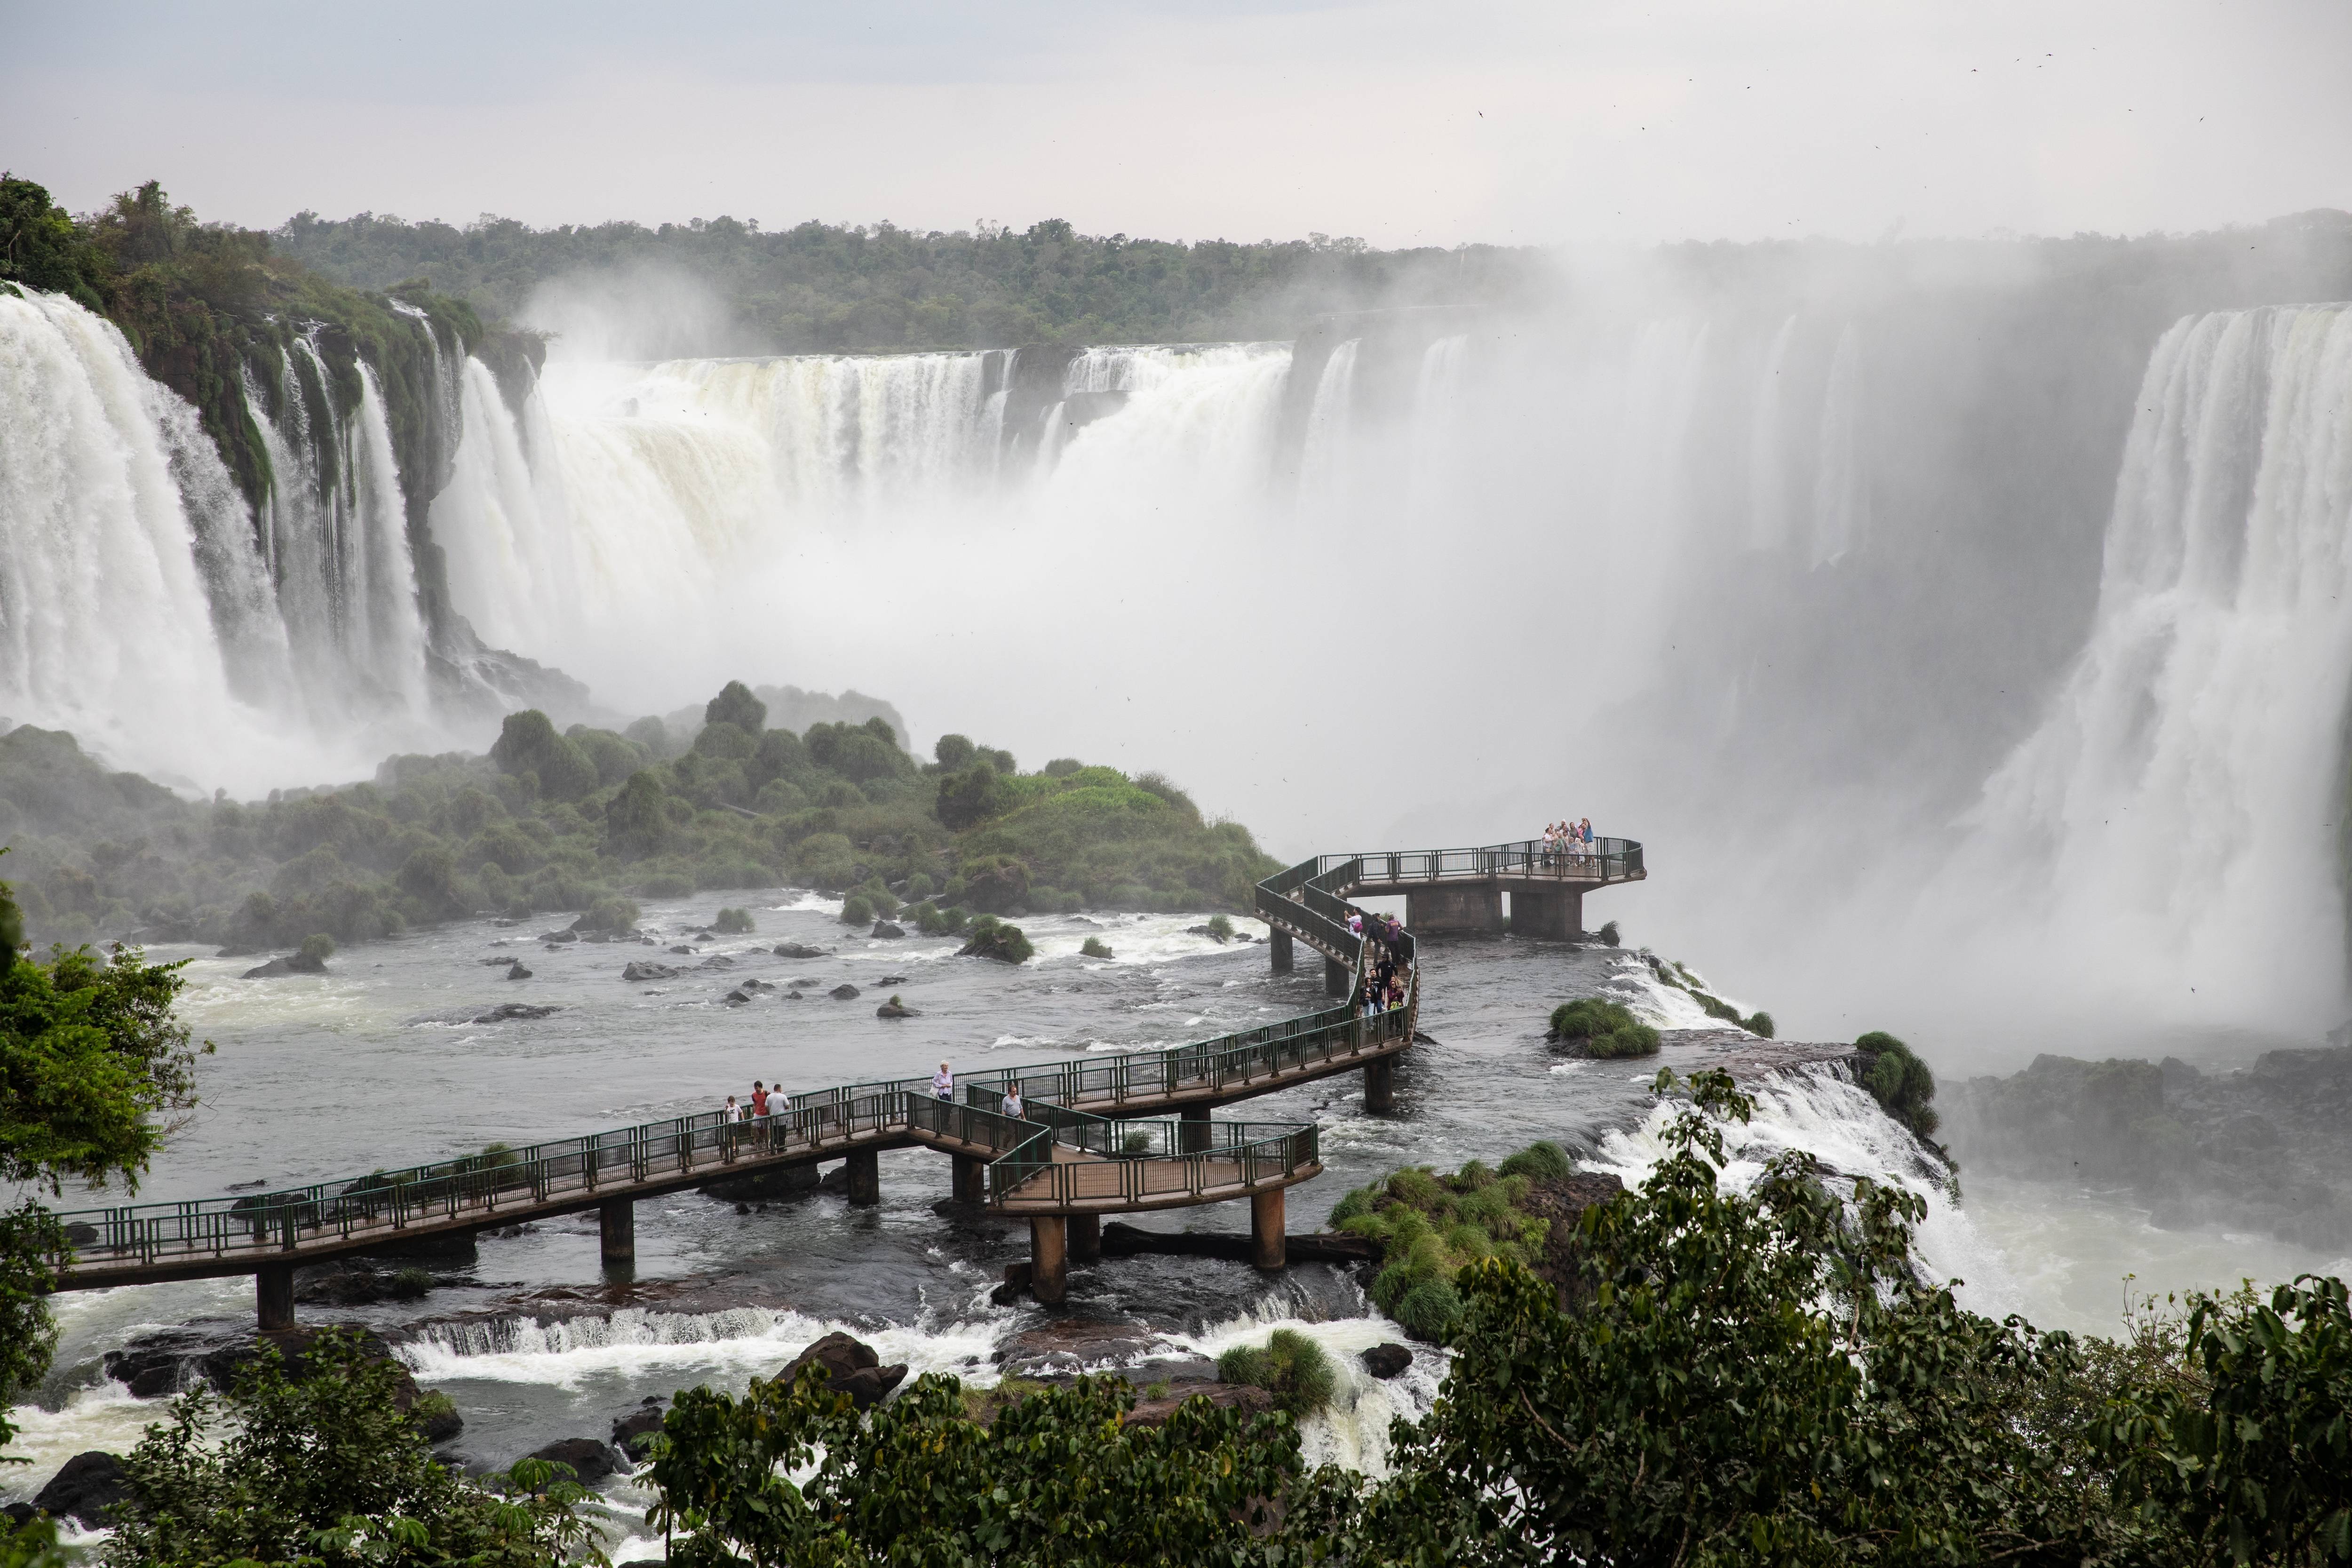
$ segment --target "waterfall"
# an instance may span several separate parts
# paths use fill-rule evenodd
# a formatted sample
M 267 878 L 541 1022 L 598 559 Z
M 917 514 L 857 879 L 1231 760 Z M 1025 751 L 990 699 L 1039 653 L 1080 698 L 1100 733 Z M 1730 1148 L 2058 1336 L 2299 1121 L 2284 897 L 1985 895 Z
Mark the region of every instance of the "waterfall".
M 274 624 L 243 500 L 186 402 L 145 376 L 119 330 L 61 296 L 0 291 L 0 700 L 12 719 L 68 729 L 126 762 L 173 775 L 215 747 L 227 747 L 250 729 L 247 700 L 266 700 L 287 673 L 283 631 Z
M 509 409 L 490 370 L 467 355 L 459 373 L 457 400 L 458 428 L 450 480 L 431 503 L 428 526 L 444 550 L 453 601 L 481 637 L 496 647 L 527 649 L 556 647 L 572 632 L 579 606 L 574 541 L 562 489 L 535 473 L 528 457 L 534 445 L 547 450 L 547 441 L 527 438 L 526 426 L 545 422 L 544 407 L 534 390 L 520 420 Z
M 1349 339 L 1336 346 L 1322 368 L 1310 405 L 1300 461 L 1302 500 L 1329 505 L 1341 504 L 1348 473 L 1354 399 L 1354 375 L 1361 339 Z
M 2032 867 L 2024 905 L 2035 932 L 2117 1005 L 2158 989 L 2200 1018 L 2322 1029 L 2342 1016 L 2345 933 L 2339 846 L 2346 842 L 2345 736 L 2352 668 L 2352 307 L 2329 305 L 2231 310 L 2184 319 L 2165 334 L 2147 363 L 2107 526 L 2096 613 L 2087 643 L 2041 724 L 1989 781 L 1975 816 L 1970 874 L 1999 859 Z

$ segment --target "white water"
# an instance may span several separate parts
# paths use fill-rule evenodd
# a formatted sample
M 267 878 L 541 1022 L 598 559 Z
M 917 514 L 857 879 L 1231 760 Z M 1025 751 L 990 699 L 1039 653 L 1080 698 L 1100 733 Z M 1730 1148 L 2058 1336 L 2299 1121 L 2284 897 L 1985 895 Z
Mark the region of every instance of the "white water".
M 2166 333 L 2148 365 L 2109 521 L 2096 618 L 2087 646 L 2038 728 L 1987 784 L 1958 875 L 1994 881 L 2012 904 L 2012 945 L 2067 972 L 2072 1010 L 2129 1009 L 2157 994 L 2175 1016 L 2211 1025 L 2318 1032 L 2343 1016 L 2346 934 L 2339 863 L 2345 727 L 2352 678 L 2352 309 L 2315 307 L 2225 312 L 2185 320 Z

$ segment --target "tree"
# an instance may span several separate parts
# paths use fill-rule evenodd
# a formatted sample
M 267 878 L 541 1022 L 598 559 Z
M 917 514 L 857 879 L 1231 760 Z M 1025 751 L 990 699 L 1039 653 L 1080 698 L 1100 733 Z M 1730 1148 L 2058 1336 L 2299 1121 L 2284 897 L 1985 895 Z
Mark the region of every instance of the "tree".
M 667 796 L 657 775 L 648 769 L 635 773 L 607 805 L 605 814 L 607 852 L 625 860 L 655 854 L 664 847 L 669 838 L 669 822 L 667 813 Z
M 740 680 L 731 680 L 705 707 L 705 723 L 731 723 L 756 740 L 764 729 L 767 708 Z
M 653 1482 L 662 1496 L 654 1519 L 673 1531 L 671 1563 L 832 1568 L 875 1563 L 1091 1566 L 1260 1563 L 1257 1536 L 1274 1526 L 1273 1502 L 1300 1474 L 1297 1434 L 1286 1415 L 1241 1414 L 1190 1400 L 1160 1426 L 1128 1426 L 1134 1393 L 1122 1379 L 1087 1376 L 1066 1389 L 1045 1389 L 1003 1408 L 988 1426 L 969 1418 L 957 1380 L 931 1373 L 862 1420 L 847 1397 L 826 1390 L 824 1369 L 810 1367 L 791 1384 L 757 1380 L 740 1399 L 700 1388 L 680 1393 L 654 1447 Z M 814 1472 L 797 1485 L 785 1475 L 815 1463 Z
M 48 191 L 34 182 L 0 174 L 0 280 L 42 290 L 65 294 L 92 311 L 104 313 L 101 293 L 109 280 L 103 254 L 79 235 L 68 214 L 52 203 Z
M 242 1368 L 226 1405 L 202 1385 L 173 1402 L 168 1422 L 152 1426 L 125 1465 L 140 1505 L 104 1549 L 108 1568 L 192 1568 L 249 1562 L 341 1568 L 382 1564 L 406 1568 L 460 1563 L 512 1568 L 604 1558 L 573 1507 L 586 1493 L 543 1462 L 525 1461 L 478 1487 L 435 1460 L 422 1426 L 394 1404 L 401 1373 L 395 1363 L 370 1354 L 359 1337 L 329 1329 L 307 1348 L 299 1377 L 270 1346 Z
M 138 950 L 117 945 L 106 963 L 86 950 L 56 951 L 47 963 L 18 957 L 21 919 L 6 883 L 0 882 L 0 1178 L 60 1194 L 68 1177 L 98 1187 L 118 1176 L 132 1190 L 170 1127 L 169 1116 L 194 1105 L 190 1032 L 171 1012 L 183 984 L 179 964 L 148 965 Z M 55 1282 L 55 1261 L 70 1254 L 68 1241 L 51 1210 L 29 1196 L 0 1218 L 0 1384 L 9 1393 L 37 1381 L 47 1371 L 57 1342 L 46 1298 Z M 0 1446 L 16 1430 L 0 1413 Z
M 491 760 L 501 771 L 516 777 L 529 773 L 536 777 L 540 795 L 559 802 L 574 801 L 596 789 L 599 781 L 596 765 L 574 742 L 557 732 L 544 712 L 534 709 L 508 714 L 490 752 Z

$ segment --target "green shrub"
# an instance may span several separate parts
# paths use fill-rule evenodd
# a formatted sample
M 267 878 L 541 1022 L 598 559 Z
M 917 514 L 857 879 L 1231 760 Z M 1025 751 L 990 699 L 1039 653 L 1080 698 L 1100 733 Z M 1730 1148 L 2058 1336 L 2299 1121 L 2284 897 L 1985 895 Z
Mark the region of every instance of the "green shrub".
M 637 890 L 648 898 L 673 899 L 688 897 L 698 890 L 697 880 L 690 875 L 675 869 L 653 872 L 639 880 Z
M 1046 776 L 1057 778 L 1068 776 L 1080 771 L 1083 765 L 1078 760 L 1072 758 L 1057 758 L 1048 762 L 1042 771 Z
M 1776 1035 L 1776 1026 L 1771 1015 L 1768 1011 L 1759 1010 L 1745 1021 L 1743 1026 L 1750 1032 L 1767 1039 L 1774 1038 Z
M 748 736 L 761 735 L 767 713 L 766 706 L 740 680 L 730 680 L 705 707 L 705 725 L 727 723 Z
M 331 935 L 323 932 L 315 932 L 302 939 L 297 957 L 298 966 L 312 969 L 323 968 L 325 963 L 336 951 L 336 942 Z
M 616 896 L 608 896 L 594 900 L 574 924 L 576 930 L 624 934 L 635 930 L 641 914 L 639 907 L 632 900 Z
M 396 1271 L 388 1282 L 387 1294 L 397 1300 L 415 1300 L 426 1295 L 434 1286 L 431 1275 L 422 1268 L 407 1267 Z
M 1258 1386 L 1274 1395 L 1276 1405 L 1297 1418 L 1328 1406 L 1337 1392 L 1337 1374 L 1325 1352 L 1311 1338 L 1294 1330 L 1276 1329 L 1264 1347 L 1234 1346 L 1219 1356 L 1217 1364 L 1221 1382 Z
M 1931 1104 L 1937 1089 L 1932 1071 L 1902 1040 L 1883 1031 L 1873 1031 L 1859 1037 L 1853 1045 L 1862 1057 L 1860 1080 L 1892 1117 L 1924 1140 L 1931 1141 L 1941 1119 Z
M 722 907 L 718 911 L 713 923 L 713 930 L 723 934 L 744 934 L 755 931 L 755 923 L 749 910 L 741 907 Z
M 1392 1313 L 1396 1321 L 1416 1338 L 1441 1344 L 1448 1341 L 1463 1317 L 1463 1303 L 1452 1281 L 1432 1278 L 1413 1286 L 1397 1304 Z
M 1211 937 L 1221 942 L 1229 941 L 1234 933 L 1234 927 L 1229 918 L 1221 912 L 1211 916 L 1206 923 L 1207 931 Z
M 918 901 L 929 899 L 935 889 L 932 879 L 924 872 L 915 871 L 908 876 L 904 885 L 904 895 L 909 901 Z
M 845 898 L 840 919 L 845 925 L 858 926 L 871 924 L 877 918 L 868 898 L 863 892 L 855 892 Z
M 1659 1047 L 1657 1030 L 1636 1020 L 1623 1005 L 1598 998 L 1582 998 L 1561 1005 L 1550 1016 L 1550 1035 L 1556 1041 L 1575 1047 L 1586 1057 L 1609 1059 L 1654 1055 Z
M 1095 959 L 1108 960 L 1115 956 L 1113 949 L 1097 937 L 1088 935 L 1082 944 L 1081 952 L 1083 956 Z
M 1596 934 L 1601 942 L 1612 948 L 1619 946 L 1621 941 L 1620 931 L 1617 921 L 1612 920 L 1603 924 Z
M 1347 1221 L 1371 1212 L 1375 1194 L 1370 1188 L 1357 1188 L 1347 1193 L 1331 1210 L 1328 1223 L 1333 1228 L 1342 1227 Z
M 1560 1179 L 1571 1173 L 1573 1167 L 1569 1156 L 1559 1143 L 1549 1141 L 1539 1141 L 1506 1158 L 1499 1166 L 1499 1173 L 1506 1177 L 1518 1175 L 1538 1182 Z
M 1151 1145 L 1151 1134 L 1147 1131 L 1135 1131 L 1126 1133 L 1122 1140 L 1122 1152 L 1130 1155 L 1142 1154 L 1150 1152 Z
M 978 956 L 1014 964 L 1024 963 L 1034 955 L 1034 947 L 1020 928 L 984 914 L 973 919 L 965 945 L 959 950 L 959 956 Z

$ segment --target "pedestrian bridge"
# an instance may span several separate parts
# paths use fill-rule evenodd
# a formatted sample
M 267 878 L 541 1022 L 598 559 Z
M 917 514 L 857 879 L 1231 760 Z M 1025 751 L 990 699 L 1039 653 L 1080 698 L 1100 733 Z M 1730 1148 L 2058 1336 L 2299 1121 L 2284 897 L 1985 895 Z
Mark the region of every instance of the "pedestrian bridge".
M 635 1202 L 719 1180 L 845 1161 L 852 1204 L 878 1203 L 880 1152 L 919 1146 L 950 1156 L 957 1200 L 1032 1222 L 1034 1287 L 1042 1300 L 1061 1300 L 1068 1259 L 1097 1253 L 1100 1215 L 1248 1199 L 1256 1259 L 1263 1268 L 1283 1266 L 1285 1191 L 1321 1173 L 1317 1124 L 1213 1121 L 1211 1109 L 1349 1071 L 1363 1071 L 1367 1109 L 1393 1109 L 1393 1061 L 1414 1039 L 1421 974 L 1409 931 L 1396 957 L 1407 984 L 1403 1006 L 1366 1016 L 1349 1003 L 1170 1049 L 1071 1058 L 965 1075 L 953 1100 L 937 1099 L 928 1078 L 885 1080 L 789 1095 L 768 1117 L 733 1121 L 715 1111 L 247 1196 L 111 1206 L 60 1215 L 71 1252 L 53 1260 L 61 1291 L 253 1273 L 262 1328 L 291 1326 L 295 1268 L 595 1208 L 607 1268 L 633 1266 Z M 1519 845 L 1483 850 L 1319 858 L 1286 869 L 1257 886 L 1255 907 L 1272 929 L 1276 971 L 1288 970 L 1294 941 L 1320 952 L 1334 993 L 1351 997 L 1381 950 L 1349 929 L 1350 894 L 1496 881 L 1582 887 L 1641 877 L 1638 845 L 1616 855 L 1614 874 L 1571 879 L 1530 868 Z M 1017 1118 L 1000 1108 L 1015 1082 L 1024 1103 Z

